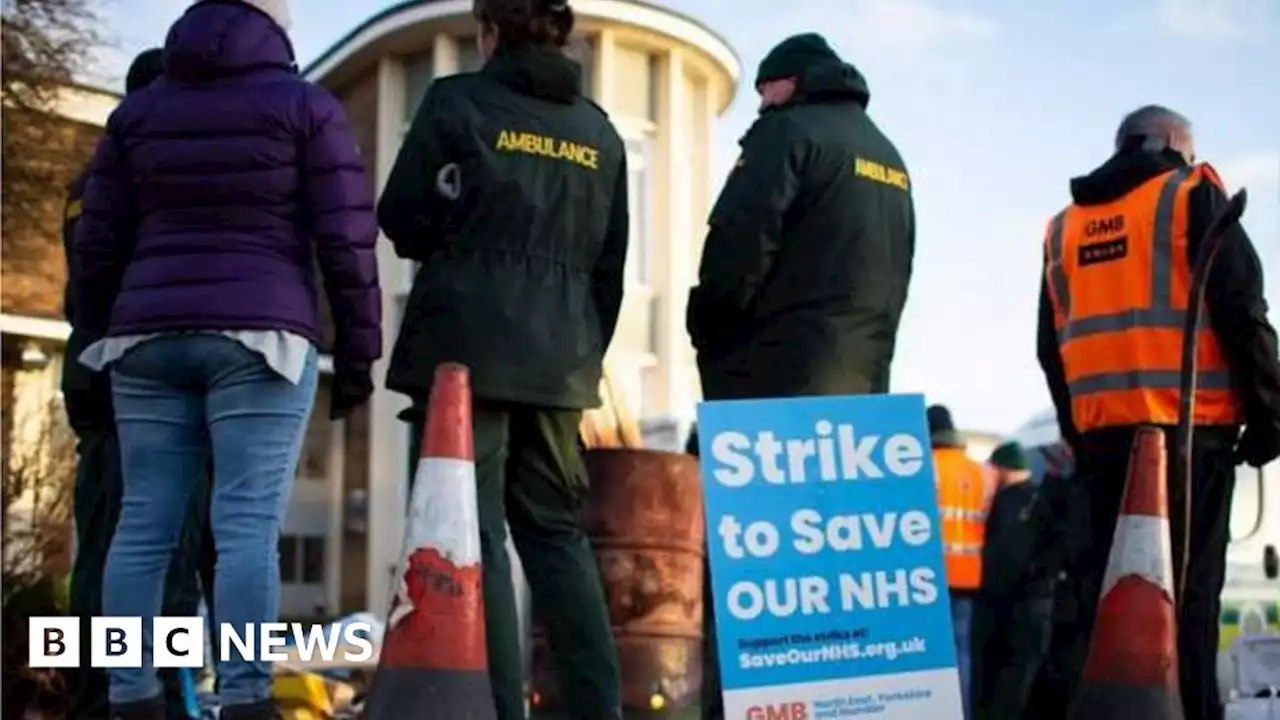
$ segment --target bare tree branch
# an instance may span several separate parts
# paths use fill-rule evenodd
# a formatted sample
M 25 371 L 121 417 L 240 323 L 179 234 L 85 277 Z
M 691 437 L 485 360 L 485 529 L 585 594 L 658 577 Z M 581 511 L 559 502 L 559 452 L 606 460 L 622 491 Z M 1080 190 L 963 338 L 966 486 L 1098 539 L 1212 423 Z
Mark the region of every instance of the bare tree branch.
M 95 50 L 104 43 L 101 21 L 89 0 L 4 0 L 0 44 L 3 66 L 0 75 L 0 101 L 3 107 L 0 158 L 0 214 L 0 232 L 3 238 L 6 280 L 50 274 L 50 261 L 60 270 L 58 234 L 62 196 L 67 185 L 84 160 L 87 136 L 54 114 L 59 93 L 87 71 Z M 15 293 L 6 291 L 4 304 L 9 305 Z

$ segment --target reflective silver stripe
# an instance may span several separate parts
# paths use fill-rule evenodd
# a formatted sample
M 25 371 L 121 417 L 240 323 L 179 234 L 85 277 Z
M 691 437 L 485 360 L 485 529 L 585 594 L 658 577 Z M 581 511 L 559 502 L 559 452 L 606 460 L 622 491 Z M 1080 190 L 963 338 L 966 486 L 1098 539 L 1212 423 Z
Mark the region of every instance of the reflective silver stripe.
M 945 543 L 944 548 L 945 554 L 954 555 L 977 555 L 981 553 L 982 547 L 980 544 L 970 543 Z
M 981 512 L 960 508 L 956 508 L 950 512 L 955 519 L 964 521 L 983 520 L 984 516 Z
M 1190 169 L 1184 168 L 1172 173 L 1162 184 L 1155 214 L 1151 253 L 1151 302 L 1148 308 L 1129 310 L 1118 313 L 1086 317 L 1067 321 L 1059 332 L 1059 341 L 1061 345 L 1071 340 L 1098 334 L 1123 331 L 1136 328 L 1182 328 L 1184 321 L 1184 311 L 1175 309 L 1172 302 L 1172 270 L 1175 248 L 1173 225 L 1178 187 L 1189 177 Z M 1057 256 L 1062 263 L 1060 240 Z
M 1187 178 L 1191 172 L 1189 168 L 1182 168 L 1171 174 L 1166 180 L 1161 188 L 1155 216 L 1153 246 L 1151 285 L 1151 309 L 1172 308 L 1172 270 L 1174 247 L 1173 222 L 1178 188 Z
M 981 521 L 985 521 L 985 514 L 981 511 L 970 510 L 965 508 L 946 506 L 940 507 L 940 515 L 942 519 L 949 520 Z
M 1158 308 L 1130 310 L 1115 314 L 1090 316 L 1066 324 L 1059 334 L 1061 344 L 1073 339 L 1103 333 L 1116 332 L 1140 327 L 1145 328 L 1183 329 L 1185 315 L 1184 311 L 1172 308 L 1162 307 Z
M 1101 374 L 1083 377 L 1068 384 L 1072 398 L 1093 393 L 1145 389 L 1156 389 L 1177 390 L 1180 386 L 1180 373 L 1176 371 L 1133 371 Z M 1231 390 L 1231 381 L 1228 371 L 1202 371 L 1197 374 L 1197 386 L 1199 390 Z
M 1049 279 L 1061 313 L 1065 319 L 1070 316 L 1070 292 L 1063 262 L 1063 227 L 1066 210 L 1064 210 L 1055 216 L 1051 221 L 1049 243 L 1049 257 L 1050 261 L 1047 265 L 1049 272 Z

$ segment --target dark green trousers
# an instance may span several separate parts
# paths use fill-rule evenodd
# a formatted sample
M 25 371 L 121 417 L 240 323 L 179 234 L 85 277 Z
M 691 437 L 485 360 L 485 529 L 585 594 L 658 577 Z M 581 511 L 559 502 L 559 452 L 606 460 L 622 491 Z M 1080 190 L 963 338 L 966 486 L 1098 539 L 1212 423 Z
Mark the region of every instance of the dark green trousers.
M 117 440 L 113 430 L 78 431 L 78 458 L 74 503 L 77 550 L 72 572 L 69 613 L 80 618 L 82 626 L 81 668 L 75 671 L 72 684 L 70 720 L 100 720 L 108 716 L 107 675 L 106 670 L 89 668 L 90 652 L 90 617 L 102 614 L 103 578 L 107 554 L 120 514 L 122 481 Z M 202 587 L 198 578 L 201 559 L 203 529 L 207 515 L 207 492 L 201 490 L 193 493 L 186 526 L 167 576 L 162 615 L 197 615 Z M 160 670 L 169 720 L 187 717 L 178 675 L 174 669 Z
M 1052 637 L 1054 583 L 1042 580 L 1029 584 L 1019 592 L 1017 597 L 996 599 L 979 597 L 975 604 L 972 628 L 973 717 L 977 720 L 1018 720 L 1025 717 L 1041 717 L 1028 711 L 1033 688 L 1044 664 Z
M 605 720 L 621 718 L 620 668 L 597 565 L 578 518 L 589 484 L 577 445 L 581 412 L 475 400 L 473 418 L 489 670 L 499 720 L 523 720 L 526 716 L 518 612 L 506 547 L 507 525 L 529 581 L 535 614 L 547 630 L 568 719 Z M 413 457 L 417 457 L 423 415 L 419 409 L 412 414 L 414 425 Z

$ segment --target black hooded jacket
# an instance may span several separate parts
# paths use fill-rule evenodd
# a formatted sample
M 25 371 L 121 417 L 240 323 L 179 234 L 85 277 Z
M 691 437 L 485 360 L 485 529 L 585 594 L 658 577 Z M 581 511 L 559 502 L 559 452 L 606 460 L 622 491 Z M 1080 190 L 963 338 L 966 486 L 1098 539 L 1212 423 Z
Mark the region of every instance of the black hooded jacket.
M 97 336 L 73 325 L 68 339 L 61 379 L 64 404 L 70 425 L 77 433 L 105 430 L 113 426 L 114 422 L 109 375 L 105 372 L 96 372 L 78 362 L 79 356 L 96 340 Z M 65 205 L 62 231 L 68 278 L 64 291 L 64 313 L 69 323 L 74 316 L 77 299 L 74 291 L 76 263 L 72 262 L 72 241 L 81 213 L 81 204 L 88 174 L 82 171 L 69 186 Z
M 1262 267 L 1253 245 L 1241 226 L 1235 225 L 1222 247 L 1207 280 L 1205 296 L 1207 308 L 1206 320 L 1216 336 L 1244 405 L 1246 424 L 1275 443 L 1280 442 L 1280 363 L 1277 359 L 1277 335 L 1267 316 L 1268 308 L 1263 292 Z M 1071 180 L 1071 192 L 1076 205 L 1095 205 L 1113 202 L 1155 176 L 1187 164 L 1175 153 L 1154 154 L 1135 149 L 1122 151 L 1088 175 Z M 1078 448 L 1080 436 L 1072 421 L 1070 399 L 1043 272 L 1038 327 L 1038 356 L 1052 395 L 1064 439 Z M 1227 200 L 1221 189 L 1206 180 L 1189 192 L 1188 246 L 1189 263 L 1194 264 L 1206 229 Z M 1234 436 L 1238 428 L 1227 428 L 1222 433 Z
M 577 410 L 598 405 L 603 357 L 616 328 L 621 305 L 629 223 L 624 144 L 602 109 L 580 94 L 580 67 L 561 53 L 547 48 L 518 47 L 501 50 L 479 71 L 435 80 L 420 106 L 385 187 L 378 209 L 379 223 L 400 257 L 421 262 L 408 298 L 387 375 L 387 387 L 422 402 L 427 398 L 435 366 L 450 360 L 468 365 L 477 398 Z
M 864 77 L 852 66 L 835 59 L 813 63 L 798 79 L 796 93 L 788 103 L 764 111 L 741 141 L 742 152 L 713 210 L 699 272 L 699 283 L 690 293 L 687 327 L 697 352 L 704 394 L 708 399 L 887 392 L 889 370 L 912 267 L 915 226 L 910 182 L 900 153 L 866 113 L 869 94 Z

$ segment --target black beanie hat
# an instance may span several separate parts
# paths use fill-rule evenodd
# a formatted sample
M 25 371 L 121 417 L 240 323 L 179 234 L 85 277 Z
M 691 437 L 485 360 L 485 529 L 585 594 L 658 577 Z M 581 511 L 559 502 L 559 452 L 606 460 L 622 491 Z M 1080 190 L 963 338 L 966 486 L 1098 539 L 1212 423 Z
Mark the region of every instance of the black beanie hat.
M 163 50 L 159 48 L 151 48 L 140 53 L 134 60 L 128 70 L 126 78 L 126 94 L 145 88 L 157 79 L 163 74 Z
M 951 415 L 949 409 L 941 405 L 932 405 L 927 410 L 928 429 L 931 434 L 956 430 L 955 426 Z
M 935 447 L 963 447 L 964 442 L 954 423 L 949 409 L 942 405 L 934 405 L 927 408 L 927 420 L 931 443 Z
M 819 33 L 806 33 L 792 36 L 782 41 L 767 54 L 760 64 L 755 82 L 757 86 L 764 82 L 786 78 L 799 77 L 812 66 L 824 62 L 839 61 L 839 57 L 824 38 Z

